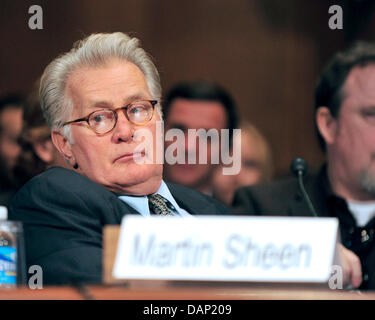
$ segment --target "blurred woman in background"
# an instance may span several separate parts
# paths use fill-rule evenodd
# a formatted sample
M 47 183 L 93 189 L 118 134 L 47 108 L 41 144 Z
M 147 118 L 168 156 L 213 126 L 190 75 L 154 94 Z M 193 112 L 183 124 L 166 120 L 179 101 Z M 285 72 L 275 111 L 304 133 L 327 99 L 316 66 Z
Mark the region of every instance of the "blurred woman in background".
M 23 114 L 23 123 L 22 130 L 19 141 L 22 150 L 14 169 L 14 173 L 19 185 L 22 185 L 30 179 L 52 166 L 61 166 L 67 168 L 69 168 L 64 159 L 54 146 L 50 134 L 50 130 L 43 116 L 40 105 L 39 94 L 39 82 L 38 80 L 33 89 L 28 96 L 24 105 Z
M 237 147 L 241 149 L 241 171 L 236 175 L 223 175 L 221 166 L 216 170 L 213 183 L 214 197 L 229 206 L 230 206 L 236 189 L 242 186 L 246 186 L 262 182 L 266 182 L 271 180 L 273 173 L 273 168 L 271 152 L 269 145 L 265 138 L 256 127 L 249 123 L 245 123 L 240 127 L 241 131 L 241 140 L 238 136 L 234 136 L 233 144 L 241 144 Z

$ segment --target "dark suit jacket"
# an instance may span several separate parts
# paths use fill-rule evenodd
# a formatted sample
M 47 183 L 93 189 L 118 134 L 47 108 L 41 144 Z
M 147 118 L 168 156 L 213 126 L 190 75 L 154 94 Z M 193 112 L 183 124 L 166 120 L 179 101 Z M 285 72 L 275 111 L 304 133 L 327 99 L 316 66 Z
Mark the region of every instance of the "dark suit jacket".
M 127 214 L 140 214 L 131 207 L 122 201 L 113 193 L 76 172 L 62 168 L 54 167 L 29 181 L 14 197 L 9 208 L 9 220 L 23 221 L 25 239 L 27 268 L 32 265 L 40 265 L 43 270 L 43 281 L 45 285 L 55 284 L 100 283 L 102 276 L 102 230 L 104 225 L 111 224 L 120 224 L 123 216 Z M 230 214 L 228 209 L 213 199 L 200 193 L 184 187 L 171 184 L 167 184 L 177 203 L 191 214 Z
M 234 196 L 232 212 L 238 215 L 288 216 L 313 216 L 300 190 L 297 178 L 291 177 L 274 182 L 247 187 L 240 188 Z M 333 216 L 339 218 L 340 231 L 342 243 L 347 247 L 355 252 L 360 256 L 365 278 L 361 288 L 366 289 L 375 289 L 375 246 L 374 242 L 369 242 L 364 255 L 362 249 L 357 251 L 352 240 L 354 236 L 361 233 L 361 228 L 357 228 L 355 220 L 349 211 L 344 200 L 334 195 L 330 187 L 326 173 L 326 169 L 324 165 L 318 174 L 310 174 L 304 178 L 304 185 L 318 216 L 327 217 Z M 374 217 L 365 228 L 375 228 L 375 218 Z

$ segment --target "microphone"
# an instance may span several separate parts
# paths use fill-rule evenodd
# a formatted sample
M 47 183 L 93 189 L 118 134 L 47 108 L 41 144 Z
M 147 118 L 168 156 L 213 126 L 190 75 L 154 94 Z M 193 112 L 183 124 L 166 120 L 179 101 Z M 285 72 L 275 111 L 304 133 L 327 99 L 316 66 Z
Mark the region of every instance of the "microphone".
M 304 198 L 309 208 L 309 209 L 313 216 L 318 217 L 318 216 L 308 195 L 304 187 L 303 178 L 303 177 L 307 172 L 307 165 L 305 160 L 301 158 L 296 158 L 292 161 L 291 166 L 291 170 L 293 174 L 297 176 L 299 184 L 300 189 L 302 192 Z

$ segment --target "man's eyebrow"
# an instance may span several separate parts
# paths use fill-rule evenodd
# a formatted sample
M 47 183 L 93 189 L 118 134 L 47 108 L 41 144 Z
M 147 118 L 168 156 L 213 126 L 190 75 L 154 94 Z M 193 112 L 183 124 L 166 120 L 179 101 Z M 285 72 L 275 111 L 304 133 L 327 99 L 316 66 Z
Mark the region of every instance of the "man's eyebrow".
M 113 103 L 108 101 L 98 101 L 96 102 L 92 102 L 94 103 L 90 104 L 90 108 L 108 108 L 113 107 Z
M 374 114 L 375 112 L 375 106 L 371 105 L 366 105 L 368 106 L 362 106 L 360 109 L 360 113 L 364 114 L 365 115 L 370 114 Z
M 140 94 L 134 94 L 126 98 L 123 102 L 124 106 L 135 101 L 142 100 L 148 100 L 148 98 L 145 98 L 145 96 L 139 93 Z
M 116 107 L 122 107 L 128 105 L 128 104 L 138 100 L 148 100 L 144 95 L 140 94 L 135 94 L 128 97 L 123 100 L 123 104 Z M 103 101 L 97 101 L 90 104 L 90 108 L 113 108 L 115 107 L 113 103 L 109 101 L 101 100 Z
M 188 127 L 184 124 L 178 122 L 174 123 L 173 122 L 169 124 L 169 127 L 173 129 L 179 129 L 183 131 L 187 131 L 188 129 Z

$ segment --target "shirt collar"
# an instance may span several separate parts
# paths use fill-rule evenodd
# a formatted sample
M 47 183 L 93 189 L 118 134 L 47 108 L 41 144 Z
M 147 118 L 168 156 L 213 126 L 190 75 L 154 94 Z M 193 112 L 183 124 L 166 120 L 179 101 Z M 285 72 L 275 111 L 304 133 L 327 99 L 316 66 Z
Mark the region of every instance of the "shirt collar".
M 119 198 L 144 216 L 150 216 L 150 213 L 147 196 L 133 196 L 123 195 L 118 197 Z M 185 211 L 182 209 L 180 207 L 175 200 L 170 191 L 163 179 L 158 190 L 155 194 L 159 194 L 166 199 L 173 205 L 175 209 L 180 215 L 185 216 Z

